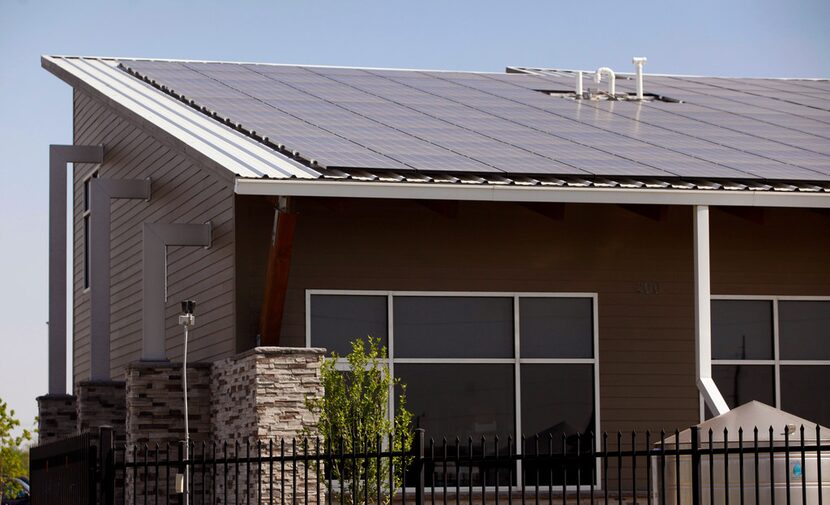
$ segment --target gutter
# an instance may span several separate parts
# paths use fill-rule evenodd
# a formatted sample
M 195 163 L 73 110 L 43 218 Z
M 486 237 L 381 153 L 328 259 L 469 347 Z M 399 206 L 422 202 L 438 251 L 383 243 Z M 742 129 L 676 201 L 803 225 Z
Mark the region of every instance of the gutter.
M 716 190 L 653 189 L 631 188 L 591 188 L 536 186 L 495 185 L 456 183 L 413 183 L 307 180 L 290 180 L 236 178 L 234 189 L 236 194 L 245 195 L 412 199 L 511 202 L 542 202 L 618 204 L 731 206 L 813 208 L 830 208 L 830 195 L 825 192 L 779 192 L 755 190 L 728 191 Z

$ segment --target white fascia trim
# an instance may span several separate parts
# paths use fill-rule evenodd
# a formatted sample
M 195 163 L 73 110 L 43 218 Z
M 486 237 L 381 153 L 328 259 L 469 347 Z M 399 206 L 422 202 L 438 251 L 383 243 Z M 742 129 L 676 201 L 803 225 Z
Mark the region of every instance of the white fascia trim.
M 243 195 L 371 198 L 456 200 L 512 202 L 537 202 L 625 204 L 689 205 L 786 207 L 807 208 L 830 208 L 830 193 L 789 193 L 750 191 L 743 192 L 708 190 L 589 188 L 526 187 L 522 186 L 445 184 L 439 183 L 386 183 L 382 182 L 274 180 L 236 178 L 234 193 Z

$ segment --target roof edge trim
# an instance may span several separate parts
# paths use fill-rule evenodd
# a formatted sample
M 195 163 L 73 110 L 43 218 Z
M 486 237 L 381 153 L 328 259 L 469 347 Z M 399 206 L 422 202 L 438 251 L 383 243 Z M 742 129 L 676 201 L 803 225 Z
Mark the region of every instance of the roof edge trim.
M 432 183 L 405 183 L 317 181 L 248 179 L 236 178 L 234 190 L 236 194 L 245 195 L 336 197 L 357 198 L 377 198 L 511 202 L 546 202 L 569 203 L 682 205 L 751 206 L 807 208 L 830 208 L 830 197 L 820 193 L 799 193 L 741 192 L 714 190 L 584 188 L 525 187 L 492 185 L 484 186 Z
M 193 109 L 179 100 L 148 85 L 116 67 L 115 62 L 89 58 L 71 59 L 44 56 L 41 60 L 42 67 L 74 87 L 78 87 L 79 83 L 99 94 L 128 112 L 155 126 L 162 132 L 179 143 L 183 149 L 197 152 L 227 170 L 229 175 L 248 177 L 296 178 L 319 178 L 320 173 L 290 159 L 262 144 Z

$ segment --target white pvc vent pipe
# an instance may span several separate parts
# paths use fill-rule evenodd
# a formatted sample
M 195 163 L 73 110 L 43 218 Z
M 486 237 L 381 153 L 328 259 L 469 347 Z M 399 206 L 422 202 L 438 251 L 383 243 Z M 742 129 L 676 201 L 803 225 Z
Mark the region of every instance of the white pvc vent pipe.
M 631 62 L 635 65 L 636 75 L 636 100 L 643 100 L 643 67 L 647 60 L 647 58 L 643 57 L 634 57 Z
M 607 74 L 609 78 L 609 89 L 608 91 L 609 95 L 614 96 L 616 95 L 616 88 L 615 83 L 616 77 L 614 72 L 611 68 L 607 67 L 601 67 L 596 70 L 595 75 L 595 82 L 600 85 L 601 81 L 601 77 L 603 73 Z

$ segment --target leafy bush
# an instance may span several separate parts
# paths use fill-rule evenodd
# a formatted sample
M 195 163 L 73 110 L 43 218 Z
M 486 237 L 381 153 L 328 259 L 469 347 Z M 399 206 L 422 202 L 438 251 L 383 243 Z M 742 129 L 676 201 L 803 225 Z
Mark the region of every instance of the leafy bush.
M 307 399 L 307 406 L 321 414 L 316 433 L 323 438 L 325 446 L 335 453 L 374 453 L 381 446 L 383 451 L 409 452 L 414 435 L 410 427 L 412 415 L 406 408 L 405 385 L 392 378 L 386 360 L 386 348 L 381 346 L 380 340 L 369 336 L 366 343 L 361 339 L 353 340 L 351 352 L 346 356 L 349 366 L 349 371 L 338 370 L 336 366 L 338 358 L 336 354 L 324 360 L 321 373 L 325 393 L 322 398 Z M 380 489 L 380 503 L 388 503 L 402 483 L 404 471 L 410 457 L 399 456 L 392 458 L 383 458 L 379 466 L 375 459 L 359 458 L 356 465 L 352 460 L 335 462 L 325 471 L 330 478 L 340 484 L 332 489 L 336 497 L 343 505 L 354 505 L 365 502 L 368 495 L 368 503 L 378 503 L 378 489 Z M 397 400 L 397 412 L 390 416 L 389 392 L 396 385 L 402 391 Z M 390 469 L 393 477 L 390 484 Z
M 22 430 L 21 434 L 16 436 L 12 433 L 22 424 L 15 417 L 14 409 L 9 409 L 7 403 L 0 399 L 0 489 L 7 495 L 13 495 L 18 491 L 16 482 L 9 479 L 29 475 L 29 465 L 28 450 L 20 446 L 31 439 L 31 433 L 27 430 Z

